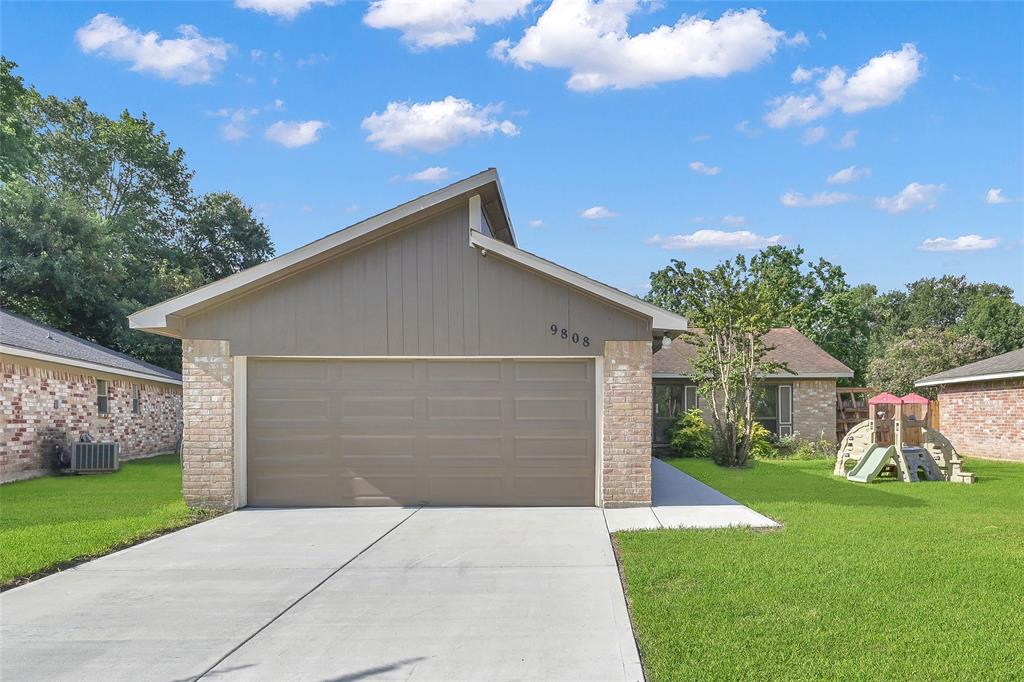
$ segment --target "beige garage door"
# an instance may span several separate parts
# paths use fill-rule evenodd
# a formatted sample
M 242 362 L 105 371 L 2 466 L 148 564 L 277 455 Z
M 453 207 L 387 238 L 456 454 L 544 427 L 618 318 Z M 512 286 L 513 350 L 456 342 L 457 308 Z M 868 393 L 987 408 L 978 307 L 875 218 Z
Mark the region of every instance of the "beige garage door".
M 333 506 L 430 504 L 479 505 L 594 505 L 595 492 L 595 381 L 593 360 L 427 360 L 249 359 L 247 389 L 247 468 L 248 502 L 250 506 Z

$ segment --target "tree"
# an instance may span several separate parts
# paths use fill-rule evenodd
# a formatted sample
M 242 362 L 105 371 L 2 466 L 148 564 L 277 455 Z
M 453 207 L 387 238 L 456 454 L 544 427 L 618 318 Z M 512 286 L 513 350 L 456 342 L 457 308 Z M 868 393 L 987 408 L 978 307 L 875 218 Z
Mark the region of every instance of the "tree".
M 963 321 L 958 328 L 967 334 L 971 334 L 990 343 L 994 353 L 999 354 L 1024 348 L 1024 307 L 1007 296 L 995 296 L 993 297 L 978 297 L 966 311 Z
M 869 365 L 868 378 L 872 387 L 899 395 L 916 391 L 933 399 L 936 394 L 935 387 L 915 389 L 914 382 L 924 377 L 987 358 L 993 354 L 991 344 L 973 335 L 960 332 L 955 329 L 923 328 L 912 328 L 896 339 L 887 349 L 884 355 L 873 359 Z
M 83 99 L 44 98 L 13 74 L 14 63 L 3 60 L 0 81 L 3 88 L 0 211 L 0 303 L 16 312 L 111 348 L 177 371 L 180 367 L 180 343 L 128 329 L 127 314 L 268 259 L 274 254 L 267 229 L 236 196 L 219 192 L 196 200 L 191 191 L 192 171 L 186 166 L 184 151 L 173 147 L 143 112 L 140 118 L 124 112 L 115 120 L 91 111 Z
M 199 199 L 191 214 L 182 238 L 183 249 L 188 259 L 198 267 L 205 281 L 214 281 L 262 262 L 273 256 L 274 250 L 267 228 L 237 196 L 226 192 L 206 194 Z
M 783 295 L 777 281 L 768 281 L 760 277 L 745 256 L 739 255 L 707 271 L 698 269 L 688 270 L 684 262 L 676 260 L 669 266 L 651 275 L 652 288 L 648 300 L 661 304 L 671 301 L 676 310 L 688 311 L 692 321 L 701 330 L 684 332 L 685 340 L 698 349 L 693 362 L 694 380 L 711 407 L 716 440 L 715 459 L 724 466 L 745 466 L 750 455 L 756 397 L 756 378 L 760 375 L 786 369 L 784 365 L 766 360 L 766 354 L 772 349 L 764 344 L 764 338 L 778 316 Z

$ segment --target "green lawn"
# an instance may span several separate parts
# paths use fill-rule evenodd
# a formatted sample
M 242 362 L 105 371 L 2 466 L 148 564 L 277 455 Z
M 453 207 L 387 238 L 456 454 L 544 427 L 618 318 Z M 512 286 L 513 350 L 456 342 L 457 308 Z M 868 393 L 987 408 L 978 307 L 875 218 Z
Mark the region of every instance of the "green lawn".
M 210 513 L 191 510 L 185 506 L 181 493 L 181 467 L 175 454 L 123 463 L 120 471 L 112 474 L 49 477 L 0 485 L 0 582 L 6 587 L 22 578 L 80 559 L 104 554 L 160 532 L 185 526 L 207 517 Z
M 763 532 L 745 530 L 625 532 L 617 534 L 634 619 L 648 680 L 803 679 L 985 680 L 1024 679 L 1024 465 L 971 460 L 966 468 L 979 476 L 974 486 L 939 482 L 855 484 L 831 477 L 831 461 L 760 461 L 748 470 L 725 470 L 705 460 L 674 460 L 673 465 L 785 525 L 783 530 Z

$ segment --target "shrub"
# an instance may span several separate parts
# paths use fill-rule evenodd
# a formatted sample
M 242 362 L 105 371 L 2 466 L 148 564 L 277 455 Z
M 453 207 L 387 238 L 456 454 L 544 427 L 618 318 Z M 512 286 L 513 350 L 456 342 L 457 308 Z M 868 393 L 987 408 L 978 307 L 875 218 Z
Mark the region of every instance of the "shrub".
M 752 441 L 750 449 L 751 456 L 757 459 L 766 459 L 775 457 L 779 454 L 773 439 L 773 435 L 759 422 L 755 421 L 751 433 L 751 439 Z
M 706 457 L 710 455 L 712 450 L 712 433 L 710 427 L 704 420 L 701 411 L 697 408 L 683 412 L 673 428 L 671 439 L 671 447 L 675 455 L 682 457 Z
M 830 440 L 823 438 L 813 441 L 802 438 L 797 434 L 779 438 L 775 441 L 772 454 L 765 453 L 761 458 L 772 458 L 806 460 L 834 458 L 836 453 L 836 445 Z

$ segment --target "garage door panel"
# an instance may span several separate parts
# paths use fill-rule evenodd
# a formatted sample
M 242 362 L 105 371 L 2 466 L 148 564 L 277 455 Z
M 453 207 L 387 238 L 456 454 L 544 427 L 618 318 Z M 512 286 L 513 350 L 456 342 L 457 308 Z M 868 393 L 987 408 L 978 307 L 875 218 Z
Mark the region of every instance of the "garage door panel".
M 371 361 L 333 359 L 299 360 L 250 358 L 248 365 L 248 500 L 254 506 L 342 506 L 440 504 L 523 505 L 593 505 L 595 483 L 595 394 L 593 360 L 405 360 Z M 287 378 L 295 367 L 294 381 Z

